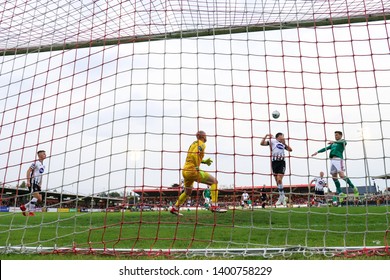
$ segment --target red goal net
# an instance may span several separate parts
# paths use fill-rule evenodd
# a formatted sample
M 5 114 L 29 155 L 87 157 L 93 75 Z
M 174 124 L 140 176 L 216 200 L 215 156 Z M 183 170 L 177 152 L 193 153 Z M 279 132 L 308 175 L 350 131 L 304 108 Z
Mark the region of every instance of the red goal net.
M 0 252 L 60 252 L 150 255 L 169 254 L 202 255 L 261 255 L 269 257 L 294 253 L 332 255 L 346 253 L 388 254 L 390 135 L 387 128 L 390 121 L 390 52 L 389 33 L 390 2 L 376 0 L 328 1 L 203 1 L 13 1 L 0 4 L 0 237 Z M 218 189 L 211 201 L 204 196 L 207 184 L 195 182 L 191 193 L 183 197 L 183 170 L 189 147 L 200 130 L 207 133 L 204 161 L 209 157 L 213 162 L 200 168 L 216 180 L 209 184 L 212 192 Z M 283 132 L 285 144 L 283 178 L 276 178 L 270 162 L 275 158 L 268 145 L 278 132 Z M 335 140 L 335 131 L 343 132 L 342 138 L 347 142 L 337 174 L 344 170 L 345 179 L 333 180 L 332 156 L 326 148 Z M 39 150 L 46 150 L 43 173 L 32 175 L 40 179 L 41 192 L 29 190 L 32 163 L 37 163 Z M 324 194 L 317 193 L 319 176 L 327 185 Z M 225 213 L 210 211 L 217 198 Z M 181 205 L 179 217 L 170 213 L 178 199 Z M 271 115 L 274 111 L 281 113 L 277 119 Z

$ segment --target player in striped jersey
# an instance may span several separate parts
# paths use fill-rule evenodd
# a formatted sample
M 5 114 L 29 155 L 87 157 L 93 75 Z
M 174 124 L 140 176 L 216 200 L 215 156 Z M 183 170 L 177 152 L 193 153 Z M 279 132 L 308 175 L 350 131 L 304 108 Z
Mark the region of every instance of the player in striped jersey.
M 321 176 L 312 179 L 309 185 L 312 185 L 315 181 L 315 196 L 314 200 L 317 205 L 323 204 L 324 192 L 324 188 L 327 188 L 327 183 L 325 178 L 324 177 L 324 172 L 321 171 L 319 175 Z
M 249 205 L 248 201 L 251 199 L 249 199 L 249 195 L 245 190 L 241 197 L 241 205 L 242 209 L 247 208 Z
M 34 216 L 34 212 L 36 204 L 42 201 L 41 189 L 42 181 L 42 176 L 45 170 L 45 166 L 43 162 L 46 158 L 46 153 L 43 149 L 37 152 L 38 160 L 31 164 L 27 171 L 26 175 L 27 181 L 27 186 L 29 190 L 32 195 L 32 199 L 24 205 L 22 204 L 20 207 L 24 216 L 26 216 L 26 211 L 28 208 L 29 216 Z
M 277 186 L 279 194 L 279 198 L 275 205 L 277 206 L 282 204 L 286 207 L 286 198 L 284 193 L 283 184 L 283 179 L 285 172 L 286 165 L 285 160 L 285 150 L 291 152 L 292 148 L 286 144 L 285 138 L 283 133 L 280 132 L 275 135 L 274 139 L 272 134 L 266 134 L 261 141 L 260 145 L 265 146 L 270 146 L 271 154 L 272 166 L 272 170 Z

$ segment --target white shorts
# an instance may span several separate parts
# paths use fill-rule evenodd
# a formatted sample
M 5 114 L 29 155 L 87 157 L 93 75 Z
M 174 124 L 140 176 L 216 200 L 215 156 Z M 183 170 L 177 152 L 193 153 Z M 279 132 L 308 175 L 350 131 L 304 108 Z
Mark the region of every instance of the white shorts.
M 344 172 L 345 170 L 344 164 L 344 160 L 340 158 L 332 158 L 331 160 L 330 173 L 332 174 L 336 174 L 340 172 Z
M 206 197 L 205 200 L 205 204 L 209 204 L 210 202 L 210 198 Z

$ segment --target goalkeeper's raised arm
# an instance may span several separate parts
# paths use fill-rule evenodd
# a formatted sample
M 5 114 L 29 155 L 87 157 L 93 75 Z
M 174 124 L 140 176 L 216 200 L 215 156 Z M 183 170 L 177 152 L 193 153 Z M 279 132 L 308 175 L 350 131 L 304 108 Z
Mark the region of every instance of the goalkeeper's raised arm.
M 207 160 L 202 160 L 201 163 L 204 164 L 208 165 L 209 166 L 212 164 L 213 160 L 209 158 L 205 159 Z

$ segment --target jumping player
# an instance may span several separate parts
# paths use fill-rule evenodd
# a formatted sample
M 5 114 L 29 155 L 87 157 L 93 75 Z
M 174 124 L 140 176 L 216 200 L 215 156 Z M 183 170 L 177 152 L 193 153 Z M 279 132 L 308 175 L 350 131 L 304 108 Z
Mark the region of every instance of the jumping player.
M 345 139 L 342 139 L 343 133 L 340 131 L 335 131 L 334 136 L 335 134 L 335 141 L 329 141 L 327 147 L 323 148 L 312 154 L 312 156 L 316 156 L 319 153 L 325 152 L 326 150 L 330 150 L 329 158 L 331 162 L 330 171 L 334 183 L 336 187 L 336 191 L 340 198 L 340 202 L 342 202 L 346 196 L 346 194 L 342 193 L 341 186 L 339 181 L 338 176 L 346 182 L 348 186 L 352 188 L 354 192 L 355 197 L 359 197 L 359 192 L 357 188 L 353 184 L 349 178 L 345 176 L 344 160 L 343 155 L 347 143 Z
M 286 201 L 283 186 L 283 179 L 285 171 L 286 166 L 285 159 L 285 150 L 291 152 L 292 148 L 286 144 L 283 132 L 278 132 L 274 139 L 272 134 L 266 134 L 259 145 L 266 146 L 270 146 L 271 151 L 272 165 L 272 170 L 277 186 L 279 194 L 279 198 L 275 205 L 277 206 L 282 204 L 286 206 Z

